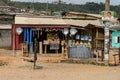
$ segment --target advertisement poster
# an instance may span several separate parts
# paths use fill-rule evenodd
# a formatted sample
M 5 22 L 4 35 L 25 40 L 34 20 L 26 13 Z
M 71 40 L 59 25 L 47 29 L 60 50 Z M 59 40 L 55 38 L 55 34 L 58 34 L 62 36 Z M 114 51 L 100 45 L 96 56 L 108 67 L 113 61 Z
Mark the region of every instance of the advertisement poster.
M 114 19 L 114 12 L 112 11 L 102 11 L 101 16 L 102 14 L 102 20 L 110 20 Z

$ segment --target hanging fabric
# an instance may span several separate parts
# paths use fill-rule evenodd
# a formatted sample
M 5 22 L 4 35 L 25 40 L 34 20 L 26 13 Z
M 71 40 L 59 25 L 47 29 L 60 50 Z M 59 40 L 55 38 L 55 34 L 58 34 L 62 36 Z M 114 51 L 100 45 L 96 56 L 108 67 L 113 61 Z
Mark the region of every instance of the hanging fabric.
M 27 33 L 27 42 L 29 45 L 29 28 L 26 28 L 27 30 L 26 29 Z
M 24 44 L 27 40 L 26 29 L 25 27 L 24 30 Z
M 37 33 L 38 34 L 36 30 L 34 32 L 34 38 L 37 38 L 38 37 Z
M 40 37 L 39 33 L 39 29 L 37 32 L 37 37 L 39 41 L 39 35 Z
M 32 42 L 32 28 L 30 28 L 30 37 L 29 41 L 30 39 L 29 43 L 31 46 Z
M 32 53 L 33 53 L 33 34 L 34 36 L 32 28 L 30 28 L 29 35 L 30 35 L 29 38 L 30 42 L 29 40 L 29 52 Z
M 34 35 L 35 35 L 34 31 L 32 29 L 32 36 L 34 40 Z

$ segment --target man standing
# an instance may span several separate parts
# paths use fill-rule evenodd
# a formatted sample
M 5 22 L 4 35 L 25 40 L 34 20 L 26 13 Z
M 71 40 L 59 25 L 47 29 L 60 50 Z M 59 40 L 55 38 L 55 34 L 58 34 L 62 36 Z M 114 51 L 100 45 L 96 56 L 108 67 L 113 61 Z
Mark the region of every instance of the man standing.
M 37 50 L 38 42 L 36 38 L 34 40 L 34 70 L 36 66 L 37 56 Z

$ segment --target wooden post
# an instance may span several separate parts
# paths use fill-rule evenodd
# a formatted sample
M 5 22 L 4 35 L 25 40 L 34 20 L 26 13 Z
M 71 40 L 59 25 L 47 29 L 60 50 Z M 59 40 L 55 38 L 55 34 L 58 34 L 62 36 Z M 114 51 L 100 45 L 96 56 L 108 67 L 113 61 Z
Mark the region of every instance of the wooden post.
M 96 49 L 98 46 L 98 27 L 96 30 Z
M 119 47 L 119 64 L 120 62 L 120 45 Z
M 62 41 L 61 46 L 62 44 L 62 57 L 65 58 L 66 58 L 67 53 L 66 52 L 66 45 L 65 41 Z
M 42 52 L 43 48 L 42 50 L 42 42 L 39 43 L 39 48 L 40 52 L 39 50 L 40 54 L 42 54 L 43 50 Z
M 15 44 L 16 42 L 15 35 L 16 37 L 15 32 L 15 26 L 13 24 L 12 29 L 13 27 L 12 32 L 12 37 L 13 35 L 12 39 L 13 38 L 12 40 L 13 50 L 13 56 L 15 56 Z
M 47 45 L 45 43 L 45 51 L 44 51 L 46 55 L 47 51 Z
M 22 56 L 24 57 L 28 57 L 29 56 L 28 49 L 28 44 L 24 43 L 22 45 Z
M 105 65 L 109 65 L 109 38 L 110 34 L 109 33 L 110 22 L 108 21 L 106 21 L 104 25 L 105 25 L 104 32 L 104 57 Z

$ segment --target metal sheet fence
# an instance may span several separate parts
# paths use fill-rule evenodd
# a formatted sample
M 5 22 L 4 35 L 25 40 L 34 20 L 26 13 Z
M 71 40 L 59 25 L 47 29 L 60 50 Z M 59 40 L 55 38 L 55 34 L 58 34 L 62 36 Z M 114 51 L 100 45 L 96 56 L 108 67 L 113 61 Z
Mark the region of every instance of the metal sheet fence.
M 88 48 L 84 46 L 80 45 L 80 46 L 69 47 L 68 50 L 68 57 L 71 58 L 91 58 L 92 56 L 91 50 Z
M 3 47 L 1 48 L 6 47 L 11 47 L 11 30 L 0 30 L 0 47 Z

